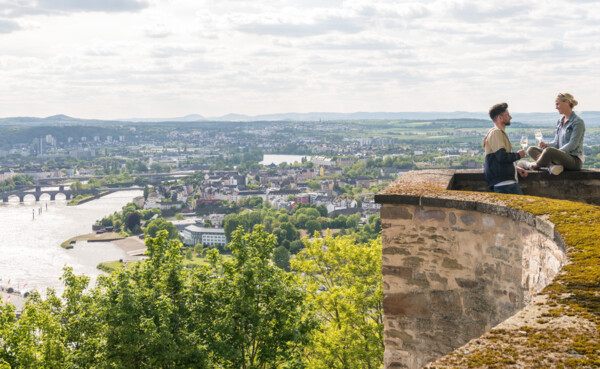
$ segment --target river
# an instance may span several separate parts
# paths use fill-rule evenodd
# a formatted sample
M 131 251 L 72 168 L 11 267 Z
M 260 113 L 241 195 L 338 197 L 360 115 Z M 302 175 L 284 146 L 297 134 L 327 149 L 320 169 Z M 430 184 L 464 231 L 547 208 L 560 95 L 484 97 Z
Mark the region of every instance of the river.
M 96 220 L 120 210 L 136 196 L 140 196 L 142 192 L 138 190 L 116 192 L 78 206 L 67 206 L 67 200 L 45 201 L 20 203 L 16 202 L 0 203 L 0 285 L 6 287 L 9 280 L 12 287 L 27 290 L 36 289 L 43 293 L 49 286 L 60 292 L 64 289 L 59 278 L 65 265 L 73 267 L 75 273 L 89 275 L 94 281 L 101 272 L 95 267 L 101 262 L 122 259 L 135 260 L 114 244 L 78 242 L 72 250 L 63 249 L 60 244 L 72 237 L 92 232 L 92 225 Z M 42 213 L 38 214 L 41 207 Z
M 259 163 L 263 165 L 268 165 L 273 164 L 278 165 L 284 162 L 291 164 L 295 162 L 301 162 L 302 158 L 305 158 L 310 161 L 312 157 L 301 155 L 294 155 L 278 154 L 276 155 L 268 154 L 263 155 L 263 160 Z

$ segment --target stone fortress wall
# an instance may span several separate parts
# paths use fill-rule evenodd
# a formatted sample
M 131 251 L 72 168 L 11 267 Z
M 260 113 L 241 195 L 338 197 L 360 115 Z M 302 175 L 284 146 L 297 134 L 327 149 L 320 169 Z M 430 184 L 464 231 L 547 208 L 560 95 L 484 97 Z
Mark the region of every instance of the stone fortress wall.
M 530 213 L 512 208 L 480 196 L 447 190 L 453 186 L 476 190 L 482 186 L 477 174 L 451 171 L 408 172 L 388 189 L 376 196 L 376 201 L 381 204 L 383 260 L 385 368 L 420 368 L 430 362 L 447 354 L 489 331 L 530 304 L 535 295 L 551 282 L 567 261 L 567 252 L 562 238 L 545 216 L 534 216 Z M 548 187 L 553 197 L 562 192 L 555 187 L 531 182 L 529 188 L 536 188 L 537 195 L 543 195 L 540 188 Z M 588 178 L 592 186 L 594 181 L 600 181 L 600 172 L 594 172 Z M 599 197 L 589 197 L 586 202 L 598 201 Z

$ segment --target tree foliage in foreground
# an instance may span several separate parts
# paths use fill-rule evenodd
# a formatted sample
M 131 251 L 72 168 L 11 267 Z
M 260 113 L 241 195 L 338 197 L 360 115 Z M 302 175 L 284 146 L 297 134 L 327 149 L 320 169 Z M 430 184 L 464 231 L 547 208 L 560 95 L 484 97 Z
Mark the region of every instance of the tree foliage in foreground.
M 311 369 L 350 368 L 381 368 L 383 361 L 383 344 L 382 267 L 381 238 L 362 244 L 355 243 L 354 238 L 349 236 L 335 238 L 329 236 L 321 239 L 317 237 L 312 241 L 305 241 L 305 248 L 291 261 L 292 269 L 302 273 L 305 277 L 307 292 L 307 303 L 312 306 L 315 314 L 320 317 L 320 327 L 312 334 L 311 343 L 305 347 L 307 367 Z
M 235 232 L 230 246 L 234 256 L 225 262 L 214 252 L 209 254 L 210 265 L 191 270 L 183 268 L 180 242 L 168 239 L 167 231 L 160 231 L 156 238 L 147 240 L 149 259 L 99 279 L 95 288 L 86 291 L 90 278 L 76 275 L 67 267 L 63 276 L 65 291 L 60 300 L 51 289 L 46 300 L 34 292 L 25 305 L 20 319 L 16 319 L 13 306 L 0 301 L 0 367 L 6 363 L 14 368 L 284 368 L 300 367 L 302 347 L 306 345 L 315 324 L 304 304 L 305 294 L 295 277 L 270 263 L 275 238 L 260 228 L 245 236 L 242 231 Z

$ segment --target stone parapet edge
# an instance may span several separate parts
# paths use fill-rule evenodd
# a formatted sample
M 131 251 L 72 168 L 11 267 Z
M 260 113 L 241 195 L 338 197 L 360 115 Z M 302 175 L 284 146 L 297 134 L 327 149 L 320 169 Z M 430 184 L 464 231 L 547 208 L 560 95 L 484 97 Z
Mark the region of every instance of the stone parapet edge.
M 394 195 L 387 194 L 385 195 L 375 195 L 375 201 L 380 204 L 400 204 L 432 207 L 451 208 L 461 210 L 468 210 L 493 215 L 505 217 L 529 225 L 559 245 L 564 252 L 565 250 L 565 244 L 564 240 L 558 231 L 556 231 L 553 223 L 529 212 L 512 208 L 503 204 L 493 204 L 481 201 L 460 200 L 453 198 Z
M 590 296 L 581 285 L 582 264 L 576 260 L 572 266 L 567 260 L 568 271 L 561 271 L 544 290 L 534 297 L 534 302 L 526 307 L 504 323 L 443 357 L 425 366 L 429 368 L 487 368 L 491 367 L 514 368 L 560 367 L 583 368 L 600 367 L 600 304 L 589 300 Z M 597 260 L 600 269 L 600 237 L 596 236 L 598 206 L 582 205 L 568 201 L 478 192 L 448 190 L 448 186 L 454 179 L 455 170 L 438 171 L 428 170 L 407 173 L 374 197 L 376 203 L 383 204 L 401 204 L 452 208 L 500 215 L 531 226 L 552 240 L 565 251 L 568 259 L 572 253 L 584 253 Z M 574 233 L 570 231 L 571 223 L 561 218 L 564 204 L 574 204 L 566 213 L 580 217 L 577 224 L 587 229 L 588 234 L 579 229 Z M 592 299 L 597 299 L 600 283 L 597 277 L 590 282 L 597 290 L 591 292 Z M 564 230 L 567 225 L 568 242 L 558 229 L 559 225 Z M 555 218 L 559 223 L 550 221 L 546 218 Z M 586 235 L 583 240 L 574 235 Z M 538 201 L 544 209 L 538 209 Z M 568 290 L 572 284 L 575 290 Z

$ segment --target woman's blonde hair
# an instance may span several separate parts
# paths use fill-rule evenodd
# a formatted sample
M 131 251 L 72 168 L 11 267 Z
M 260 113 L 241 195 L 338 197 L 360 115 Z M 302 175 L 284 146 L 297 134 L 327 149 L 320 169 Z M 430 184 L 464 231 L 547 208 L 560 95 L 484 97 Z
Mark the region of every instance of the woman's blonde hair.
M 565 92 L 566 93 L 559 93 L 557 97 L 557 100 L 564 101 L 568 101 L 571 108 L 572 108 L 577 105 L 578 105 L 578 101 L 574 99 L 573 95 L 570 94 Z

